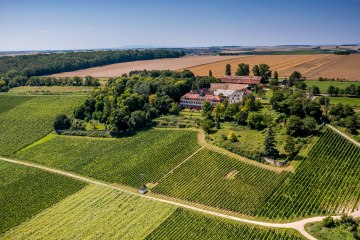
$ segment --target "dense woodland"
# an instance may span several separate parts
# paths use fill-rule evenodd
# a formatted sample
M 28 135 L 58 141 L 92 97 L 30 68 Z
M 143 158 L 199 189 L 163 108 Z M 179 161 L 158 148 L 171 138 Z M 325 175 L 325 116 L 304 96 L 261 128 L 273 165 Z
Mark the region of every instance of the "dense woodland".
M 47 54 L 25 55 L 17 56 L 13 57 L 9 56 L 4 57 L 0 57 L 0 91 L 8 91 L 9 88 L 19 86 L 25 85 L 29 78 L 33 76 L 40 76 L 53 74 L 67 71 L 71 71 L 93 67 L 116 63 L 126 62 L 140 60 L 147 60 L 165 58 L 176 58 L 184 56 L 184 52 L 165 50 L 119 50 L 115 51 L 102 51 L 80 52 L 57 53 Z
M 129 76 L 123 76 L 119 78 L 113 78 L 109 79 L 106 88 L 96 89 L 86 101 L 74 111 L 74 118 L 82 120 L 96 120 L 106 125 L 108 130 L 113 131 L 121 131 L 129 129 L 137 130 L 144 127 L 153 119 L 161 115 L 170 113 L 177 115 L 181 109 L 178 103 L 180 100 L 181 96 L 192 89 L 205 88 L 209 88 L 211 82 L 218 82 L 219 80 L 213 77 L 195 77 L 193 73 L 187 70 L 181 72 L 165 71 L 145 71 L 130 72 Z M 71 128 L 76 129 L 81 129 L 84 125 L 74 120 Z M 61 122 L 68 122 L 62 118 L 57 128 L 62 128 Z M 64 127 L 70 127 L 66 123 Z

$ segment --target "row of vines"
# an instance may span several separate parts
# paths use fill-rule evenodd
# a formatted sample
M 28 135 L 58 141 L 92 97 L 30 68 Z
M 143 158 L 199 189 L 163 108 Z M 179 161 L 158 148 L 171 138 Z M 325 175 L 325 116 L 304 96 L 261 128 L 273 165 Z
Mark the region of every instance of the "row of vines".
M 279 218 L 286 219 L 315 215 L 350 213 L 357 209 L 360 196 L 360 148 L 333 131 L 327 128 L 318 141 L 309 153 L 308 158 L 302 163 L 293 176 L 291 176 L 267 202 L 263 208 L 259 211 L 258 216 L 267 217 L 273 219 Z
M 251 239 L 255 239 L 268 240 L 272 239 L 293 240 L 305 239 L 300 234 L 294 231 L 282 229 L 275 229 L 263 228 L 251 225 L 248 225 L 209 216 L 186 210 L 181 209 L 177 209 L 174 213 L 155 230 L 151 234 L 147 236 L 146 240 L 169 239 L 174 240 L 179 239 L 220 239 L 224 240 Z
M 274 191 L 287 179 L 290 174 L 289 172 L 278 173 L 241 162 L 226 155 L 206 149 L 200 151 L 174 172 L 162 181 L 152 190 L 157 193 L 173 196 L 194 202 L 251 215 L 256 214 L 257 210 L 269 199 Z

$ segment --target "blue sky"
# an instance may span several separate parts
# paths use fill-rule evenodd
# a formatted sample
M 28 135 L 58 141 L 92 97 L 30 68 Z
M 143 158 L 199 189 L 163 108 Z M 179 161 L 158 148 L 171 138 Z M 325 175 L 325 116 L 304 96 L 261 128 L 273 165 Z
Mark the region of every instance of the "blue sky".
M 360 0 L 257 0 L 253 1 L 235 0 L 166 0 L 134 0 L 130 1 L 90 0 L 61 0 L 57 1 L 31 0 L 0 0 L 0 51 L 12 50 L 110 48 L 133 46 L 183 47 L 204 46 L 233 45 L 251 46 L 260 45 L 305 44 L 331 44 L 360 43 Z

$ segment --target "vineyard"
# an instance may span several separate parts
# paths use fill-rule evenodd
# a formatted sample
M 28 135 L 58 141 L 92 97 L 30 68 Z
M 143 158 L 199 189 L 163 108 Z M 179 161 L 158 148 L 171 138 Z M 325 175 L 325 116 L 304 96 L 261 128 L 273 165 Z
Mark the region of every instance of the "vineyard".
M 358 205 L 360 196 L 359 192 L 360 188 L 360 148 L 350 142 L 331 130 L 327 128 L 318 141 L 309 153 L 308 158 L 297 168 L 296 173 L 292 176 L 279 188 L 258 213 L 259 216 L 267 217 L 273 219 L 288 219 L 313 215 L 318 215 L 348 213 L 353 212 Z
M 16 226 L 39 213 L 45 209 L 51 206 L 84 187 L 85 184 L 59 175 L 53 174 L 30 168 L 9 163 L 0 162 L 0 230 L 0 235 L 6 231 Z
M 139 187 L 141 184 L 140 174 L 145 174 L 144 181 L 154 183 L 178 164 L 199 148 L 197 141 L 197 132 L 191 131 L 187 131 L 157 130 L 153 129 L 144 132 L 140 132 L 132 136 L 116 139 L 85 138 L 60 136 L 49 140 L 33 147 L 17 153 L 16 157 L 21 159 L 59 168 L 110 182 L 117 182 L 135 187 Z
M 162 203 L 123 193 L 116 190 L 107 189 L 100 186 L 88 186 L 82 190 L 60 202 L 60 203 L 44 211 L 29 221 L 9 231 L 1 239 L 143 239 L 155 229 L 175 211 L 176 207 Z
M 294 231 L 264 228 L 242 224 L 227 220 L 221 220 L 217 218 L 181 209 L 177 209 L 174 213 L 146 238 L 146 240 L 169 239 L 173 240 L 178 239 L 180 240 L 185 239 L 217 239 L 228 240 L 235 239 L 255 239 L 268 240 L 272 239 L 293 240 L 304 239 L 302 236 Z
M 39 139 L 46 135 L 53 130 L 53 122 L 56 115 L 63 113 L 71 113 L 75 107 L 83 101 L 85 97 L 77 96 L 57 96 L 47 97 L 41 96 L 28 99 L 30 97 L 18 96 L 10 96 L 0 95 L 0 106 L 6 106 L 8 110 L 0 114 L 0 124 L 1 128 L 0 141 L 0 155 L 9 155 Z
M 241 162 L 228 156 L 209 150 L 203 149 L 190 159 L 183 165 L 162 181 L 153 190 L 154 192 L 177 197 L 190 201 L 251 215 L 256 214 L 257 210 L 269 199 L 274 191 L 289 177 L 290 173 L 286 172 L 278 173 Z

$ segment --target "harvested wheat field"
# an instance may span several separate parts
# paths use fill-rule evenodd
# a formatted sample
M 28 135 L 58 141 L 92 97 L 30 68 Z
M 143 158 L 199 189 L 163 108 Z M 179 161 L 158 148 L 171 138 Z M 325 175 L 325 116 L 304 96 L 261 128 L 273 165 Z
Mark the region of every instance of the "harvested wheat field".
M 150 60 L 136 61 L 130 62 L 113 64 L 104 66 L 85 69 L 76 71 L 68 72 L 51 75 L 57 77 L 71 77 L 76 76 L 83 77 L 87 76 L 100 77 L 116 77 L 134 70 L 151 70 L 155 69 L 160 70 L 172 70 L 183 69 L 198 65 L 212 63 L 229 59 L 239 59 L 239 56 L 188 56 L 181 58 L 173 58 Z
M 232 73 L 235 73 L 238 64 L 243 63 L 249 64 L 251 69 L 254 65 L 264 63 L 269 65 L 273 71 L 277 70 L 280 77 L 287 77 L 294 71 L 299 71 L 309 79 L 318 79 L 319 77 L 336 78 L 342 78 L 353 81 L 360 80 L 360 55 L 349 55 L 345 56 L 325 54 L 313 54 L 311 55 L 270 55 L 248 56 L 230 59 L 219 62 L 217 62 L 190 67 L 188 69 L 192 71 L 197 75 L 207 75 L 210 69 L 212 71 L 214 76 L 219 77 L 224 75 L 225 67 L 228 63 L 232 65 Z

